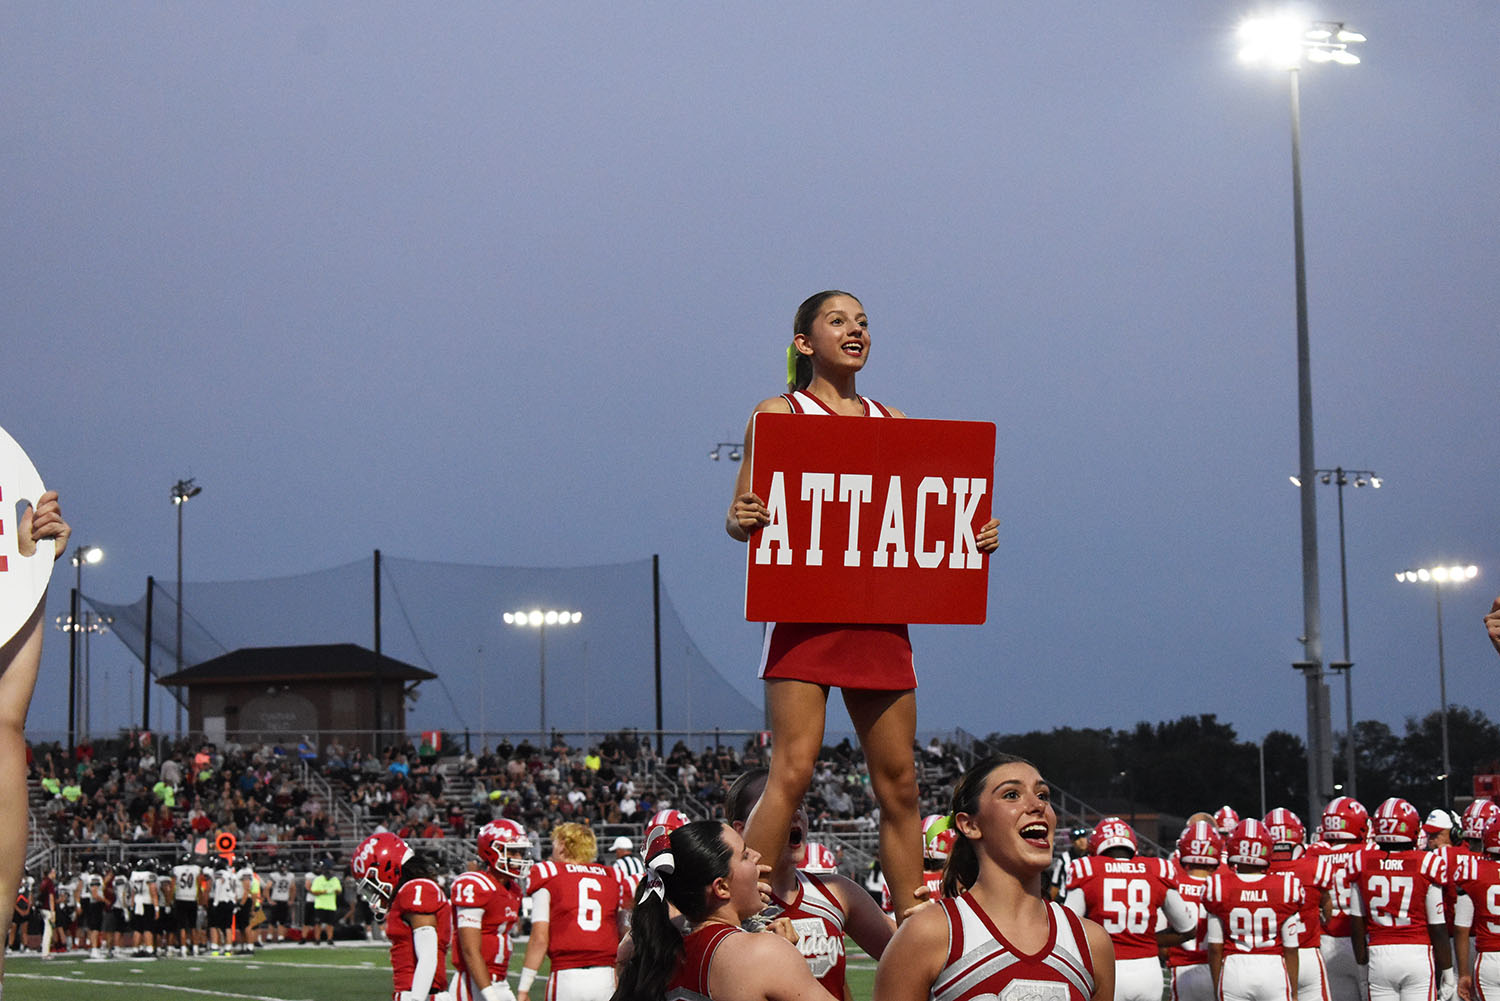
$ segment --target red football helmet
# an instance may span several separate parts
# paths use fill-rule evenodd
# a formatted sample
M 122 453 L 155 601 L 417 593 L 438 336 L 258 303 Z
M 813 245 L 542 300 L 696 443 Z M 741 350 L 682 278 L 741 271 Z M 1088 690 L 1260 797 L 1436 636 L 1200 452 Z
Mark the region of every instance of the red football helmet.
M 1374 815 L 1374 827 L 1373 838 L 1377 843 L 1384 844 L 1408 842 L 1415 844 L 1421 827 L 1422 819 L 1417 810 L 1407 801 L 1398 797 L 1391 797 L 1380 805 Z
M 648 861 L 660 851 L 668 850 L 670 846 L 669 839 L 672 832 L 690 822 L 689 818 L 680 811 L 673 809 L 666 809 L 653 814 L 644 824 L 643 851 L 643 858 Z
M 1275 808 L 1266 815 L 1263 822 L 1272 835 L 1274 849 L 1279 851 L 1300 849 L 1305 844 L 1306 830 L 1300 818 L 1288 808 Z
M 1498 814 L 1487 823 L 1482 835 L 1482 852 L 1493 855 L 1500 855 L 1500 814 Z
M 1500 814 L 1500 806 L 1493 799 L 1474 799 L 1465 810 L 1462 816 L 1462 837 L 1466 840 L 1481 841 L 1491 820 Z
M 957 831 L 953 826 L 951 816 L 944 814 L 935 814 L 924 817 L 922 826 L 924 847 L 924 859 L 940 863 L 946 863 L 957 837 Z
M 1218 866 L 1223 857 L 1224 847 L 1222 838 L 1209 822 L 1197 821 L 1185 827 L 1178 840 L 1177 847 L 1179 857 L 1184 864 L 1214 868 Z
M 1133 854 L 1137 851 L 1138 845 L 1135 833 L 1125 821 L 1118 817 L 1106 817 L 1097 824 L 1089 838 L 1090 854 L 1098 855 L 1112 848 L 1128 847 Z
M 1368 812 L 1359 802 L 1349 797 L 1337 797 L 1329 803 L 1324 812 L 1321 824 L 1324 839 L 1330 842 L 1348 842 L 1365 840 L 1368 824 Z
M 1247 818 L 1239 823 L 1234 829 L 1227 840 L 1227 861 L 1232 864 L 1243 864 L 1263 867 L 1269 864 L 1274 841 L 1271 833 L 1264 823 L 1253 818 Z
M 477 845 L 479 857 L 494 870 L 519 880 L 524 878 L 532 863 L 530 855 L 532 845 L 523 826 L 515 821 L 503 818 L 492 821 L 480 829 Z
M 805 843 L 802 862 L 796 867 L 801 870 L 818 874 L 833 873 L 838 872 L 838 859 L 833 850 L 821 843 L 809 841 Z
M 402 867 L 413 855 L 413 851 L 402 838 L 392 833 L 384 832 L 369 836 L 360 844 L 351 861 L 351 872 L 355 879 L 359 893 L 371 907 L 378 919 L 383 919 L 400 882 Z
M 1227 837 L 1237 826 L 1241 820 L 1239 814 L 1230 805 L 1224 805 L 1214 812 L 1214 826 L 1221 835 Z

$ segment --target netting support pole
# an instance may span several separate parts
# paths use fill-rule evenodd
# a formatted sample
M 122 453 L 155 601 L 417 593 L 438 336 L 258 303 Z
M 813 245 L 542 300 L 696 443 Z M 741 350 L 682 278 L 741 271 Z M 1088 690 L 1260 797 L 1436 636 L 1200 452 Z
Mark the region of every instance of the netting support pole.
M 375 738 L 373 752 L 378 755 L 380 751 L 380 739 L 384 729 L 383 716 L 383 682 L 382 673 L 383 663 L 381 639 L 381 552 L 377 548 L 373 556 L 373 649 L 376 656 L 375 663 L 375 685 L 374 698 L 375 720 Z
M 655 694 L 655 726 L 657 733 L 657 754 L 659 758 L 664 754 L 663 745 L 662 670 L 661 651 L 661 615 L 659 554 L 652 554 L 652 575 L 654 630 L 654 672 Z
M 142 721 L 141 728 L 143 732 L 150 732 L 151 661 L 152 659 L 153 625 L 154 577 L 148 576 L 147 584 L 144 639 L 142 704 Z

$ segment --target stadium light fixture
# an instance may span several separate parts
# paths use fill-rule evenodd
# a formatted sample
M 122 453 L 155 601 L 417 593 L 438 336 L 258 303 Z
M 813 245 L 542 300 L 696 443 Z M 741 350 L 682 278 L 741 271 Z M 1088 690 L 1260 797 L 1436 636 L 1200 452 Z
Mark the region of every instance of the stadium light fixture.
M 1451 804 L 1449 792 L 1451 769 L 1449 746 L 1448 710 L 1446 692 L 1442 605 L 1442 588 L 1444 584 L 1455 585 L 1470 581 L 1478 575 L 1478 566 L 1471 564 L 1443 565 L 1402 570 L 1394 575 L 1399 583 L 1432 583 L 1436 600 L 1438 666 L 1442 760 L 1443 805 L 1446 810 Z
M 583 616 L 581 611 L 532 608 L 528 610 L 519 610 L 503 613 L 503 621 L 508 625 L 525 628 L 537 628 L 539 635 L 539 734 L 544 746 L 547 740 L 546 707 L 546 632 L 548 627 L 575 625 L 581 622 Z
M 709 458 L 714 461 L 719 461 L 721 458 L 721 450 L 726 448 L 729 449 L 728 457 L 730 461 L 739 462 L 742 457 L 742 444 L 735 442 L 717 442 L 709 454 Z

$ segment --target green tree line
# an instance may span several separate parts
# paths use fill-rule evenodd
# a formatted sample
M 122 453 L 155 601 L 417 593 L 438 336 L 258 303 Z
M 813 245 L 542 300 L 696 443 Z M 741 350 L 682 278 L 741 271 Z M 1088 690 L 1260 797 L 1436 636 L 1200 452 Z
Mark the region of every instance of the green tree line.
M 1037 764 L 1043 775 L 1075 796 L 1100 807 L 1134 803 L 1139 810 L 1181 816 L 1230 804 L 1244 816 L 1259 813 L 1262 745 L 1239 738 L 1233 726 L 1208 713 L 1159 723 L 1141 722 L 1128 729 L 1061 728 L 1018 734 L 992 734 L 984 741 L 993 749 L 1023 755 Z M 1354 724 L 1358 799 L 1371 810 L 1389 796 L 1405 797 L 1423 812 L 1441 804 L 1441 713 L 1436 711 L 1423 717 L 1408 717 L 1401 735 L 1382 721 L 1368 720 Z M 1462 801 L 1470 795 L 1473 775 L 1500 772 L 1500 726 L 1475 709 L 1453 705 L 1448 712 L 1453 795 Z M 1266 807 L 1288 806 L 1301 815 L 1307 800 L 1307 762 L 1304 742 L 1295 734 L 1279 730 L 1268 733 L 1263 742 Z M 1334 781 L 1346 788 L 1343 732 L 1335 735 Z

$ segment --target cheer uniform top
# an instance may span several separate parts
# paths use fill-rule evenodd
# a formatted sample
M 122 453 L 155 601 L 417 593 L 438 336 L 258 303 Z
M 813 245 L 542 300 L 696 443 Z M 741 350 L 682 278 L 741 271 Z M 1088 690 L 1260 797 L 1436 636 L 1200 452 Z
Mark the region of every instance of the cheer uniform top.
M 792 679 L 850 689 L 905 691 L 917 686 L 907 625 L 900 624 L 767 623 L 759 674 L 764 679 Z M 823 402 L 803 389 L 782 395 L 794 414 L 836 416 Z M 889 410 L 875 401 L 859 396 L 867 417 L 891 417 Z
M 844 940 L 845 911 L 833 893 L 817 875 L 801 870 L 796 870 L 797 887 L 790 899 L 784 900 L 772 893 L 769 907 L 761 913 L 766 918 L 787 917 L 798 934 L 796 947 L 807 963 L 814 977 L 835 998 L 844 998 L 846 966 Z
M 709 990 L 709 973 L 714 953 L 723 940 L 733 934 L 742 933 L 739 928 L 718 922 L 712 922 L 701 926 L 688 934 L 684 940 L 682 959 L 666 988 L 665 996 L 668 1001 L 711 1001 Z
M 932 1001 L 978 1001 L 982 998 L 1024 997 L 1033 1001 L 1089 1001 L 1094 992 L 1094 972 L 1092 958 L 1081 920 L 1070 911 L 1051 901 L 1047 905 L 1049 933 L 1046 943 L 1037 953 L 1027 955 L 1013 948 L 968 894 L 939 901 L 948 923 L 949 947 L 945 964 L 933 982 L 929 996 Z

